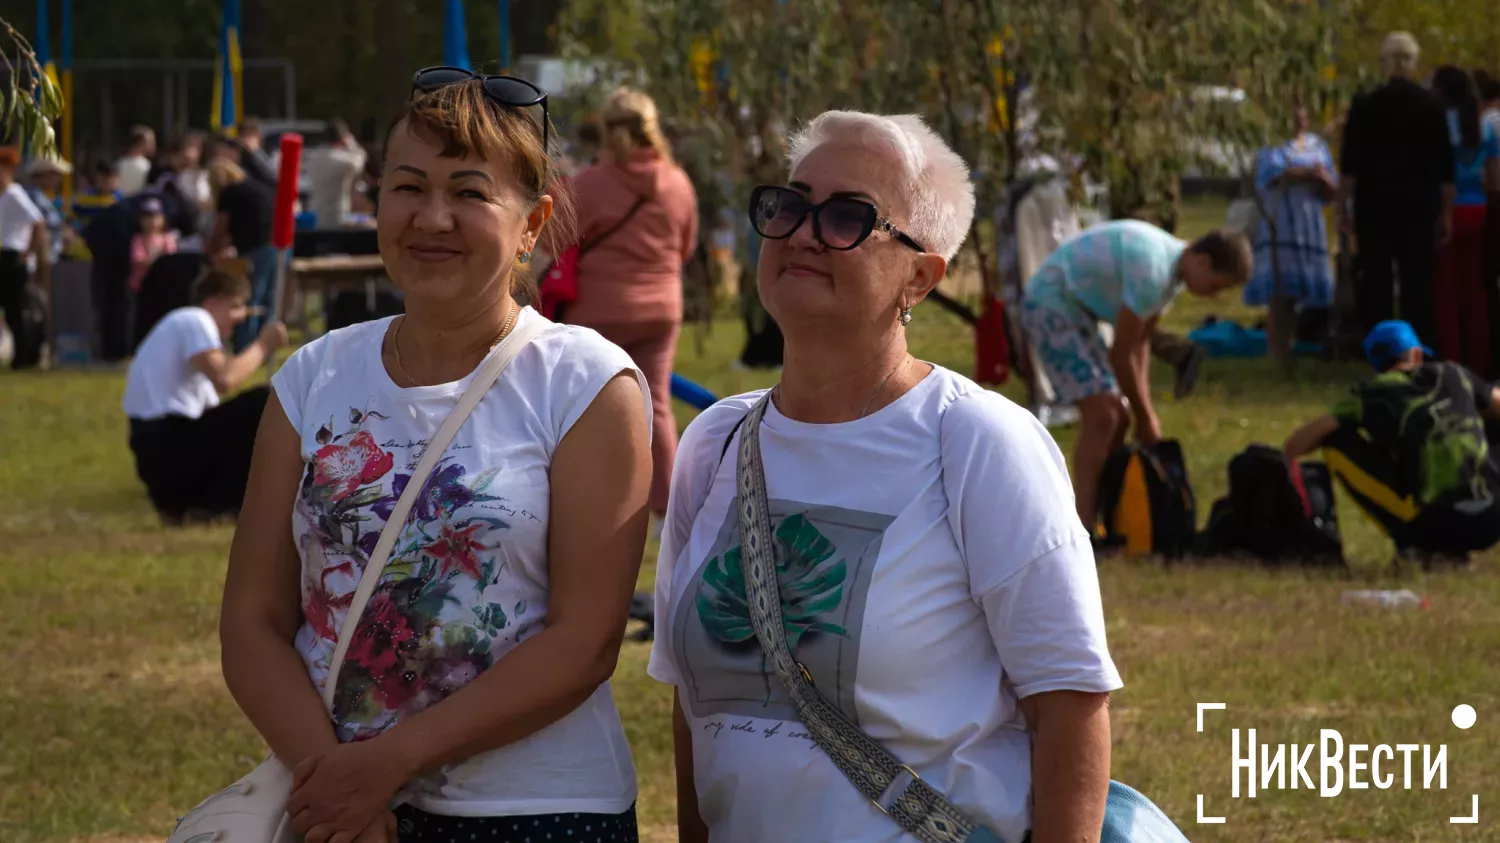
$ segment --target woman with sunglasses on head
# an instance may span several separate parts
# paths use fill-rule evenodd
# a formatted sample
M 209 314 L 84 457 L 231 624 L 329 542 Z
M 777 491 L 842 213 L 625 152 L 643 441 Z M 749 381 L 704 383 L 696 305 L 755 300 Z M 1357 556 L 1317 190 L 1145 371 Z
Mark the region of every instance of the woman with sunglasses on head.
M 1066 468 L 1054 441 L 1027 410 L 909 352 L 906 331 L 913 309 L 938 284 L 969 229 L 976 201 L 966 164 L 918 118 L 831 111 L 812 121 L 790 144 L 791 180 L 753 191 L 750 221 L 764 239 L 759 264 L 759 296 L 786 336 L 785 367 L 776 388 L 723 400 L 694 420 L 682 438 L 658 567 L 652 677 L 676 686 L 675 729 L 681 840 L 724 843 L 778 840 L 897 841 L 964 838 L 909 835 L 905 772 L 872 793 L 844 773 L 851 755 L 829 735 L 853 741 L 860 731 L 975 824 L 1016 843 L 1098 839 L 1109 779 L 1108 693 L 1121 685 L 1106 646 L 1101 601 L 1090 541 L 1075 513 Z
M 653 479 L 649 506 L 657 517 L 665 515 L 677 438 L 676 425 L 671 406 L 670 382 L 683 316 L 682 268 L 696 251 L 698 220 L 697 199 L 689 177 L 673 160 L 672 151 L 660 127 L 656 105 L 645 93 L 623 88 L 612 95 L 603 107 L 603 153 L 600 162 L 578 174 L 571 186 L 571 194 L 577 198 L 581 257 L 577 265 L 577 299 L 567 308 L 566 321 L 594 329 L 626 351 L 646 375 L 653 399 Z
M 388 275 L 405 295 L 405 315 L 334 331 L 297 351 L 273 379 L 226 583 L 221 631 L 225 677 L 236 701 L 296 779 L 287 812 L 308 843 L 595 839 L 636 840 L 634 768 L 607 682 L 614 669 L 645 541 L 650 474 L 649 401 L 641 374 L 624 353 L 589 330 L 552 324 L 515 300 L 537 239 L 549 219 L 556 221 L 544 97 L 522 80 L 440 69 L 418 73 L 413 98 L 386 135 L 377 235 Z M 358 583 L 430 440 L 473 380 L 514 353 L 420 487 L 334 676 L 328 675 Z M 331 719 L 319 695 L 335 681 Z

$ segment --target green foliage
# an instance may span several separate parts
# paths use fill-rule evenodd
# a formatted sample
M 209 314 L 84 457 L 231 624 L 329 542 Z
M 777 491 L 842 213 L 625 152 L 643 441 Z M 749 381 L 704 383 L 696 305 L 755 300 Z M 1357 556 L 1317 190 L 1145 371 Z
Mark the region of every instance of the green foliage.
M 1332 74 L 1337 32 L 1348 24 L 1365 0 L 1329 0 L 1319 3 L 1284 0 L 1066 0 L 1022 4 L 986 0 L 573 0 L 560 21 L 562 47 L 570 56 L 603 65 L 608 82 L 645 85 L 657 99 L 663 113 L 689 130 L 712 126 L 716 137 L 729 138 L 713 163 L 734 173 L 739 201 L 749 185 L 780 174 L 779 142 L 785 127 L 832 107 L 924 115 L 976 168 L 983 208 L 1029 153 L 1049 153 L 1080 164 L 1090 177 L 1110 186 L 1120 215 L 1168 202 L 1177 176 L 1193 165 L 1224 166 L 1225 154 L 1209 155 L 1216 148 L 1248 152 L 1267 140 L 1285 137 L 1298 103 L 1317 113 L 1342 99 L 1358 77 Z M 1243 105 L 1206 96 L 1210 87 L 1242 89 L 1248 97 Z
M 16 142 L 29 146 L 33 154 L 52 155 L 57 151 L 55 131 L 50 123 L 62 113 L 62 95 L 58 87 L 43 71 L 29 42 L 6 21 L 0 18 L 0 60 L 5 66 L 6 85 L 0 92 L 0 138 L 13 138 Z

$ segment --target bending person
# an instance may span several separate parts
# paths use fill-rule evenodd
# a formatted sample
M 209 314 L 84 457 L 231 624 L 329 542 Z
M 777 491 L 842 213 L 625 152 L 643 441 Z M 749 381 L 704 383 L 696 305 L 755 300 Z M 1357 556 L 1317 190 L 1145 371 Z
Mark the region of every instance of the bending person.
M 1328 467 L 1363 510 L 1389 535 L 1401 556 L 1416 557 L 1428 568 L 1435 562 L 1463 562 L 1470 552 L 1484 550 L 1500 541 L 1500 473 L 1486 437 L 1485 420 L 1500 420 L 1500 391 L 1459 364 L 1427 360 L 1429 354 L 1408 322 L 1388 321 L 1376 326 L 1363 343 L 1368 360 L 1378 374 L 1359 384 L 1330 413 L 1306 423 L 1287 439 L 1283 450 L 1292 461 L 1321 449 Z
M 1110 735 L 1107 699 L 1122 684 L 1108 652 L 1094 555 L 1072 509 L 1066 467 L 1054 442 L 1031 413 L 962 376 L 911 356 L 906 329 L 913 308 L 939 283 L 969 228 L 976 202 L 966 163 L 917 117 L 826 112 L 790 144 L 791 180 L 752 193 L 750 222 L 763 238 L 756 290 L 786 336 L 785 368 L 758 427 L 788 646 L 824 698 L 980 824 L 1007 840 L 1098 840 L 1109 783 Z M 676 686 L 675 733 L 680 839 L 686 843 L 906 840 L 897 821 L 866 800 L 813 739 L 755 638 L 747 607 L 747 557 L 738 530 L 737 453 L 747 413 L 765 391 L 723 400 L 695 419 L 683 436 L 657 572 L 655 644 L 648 669 L 653 677 Z
M 286 340 L 286 328 L 277 321 L 267 323 L 254 343 L 233 357 L 223 347 L 235 328 L 247 318 L 250 281 L 218 270 L 209 270 L 195 283 L 192 306 L 176 309 L 165 315 L 145 337 L 129 368 L 123 402 L 130 427 L 130 446 L 134 454 L 138 474 L 159 514 L 169 523 L 236 515 L 243 501 L 257 428 L 270 391 L 257 386 L 221 404 L 219 396 L 237 391 Z
M 1183 288 L 1198 296 L 1210 296 L 1245 282 L 1251 272 L 1250 244 L 1242 235 L 1217 230 L 1189 244 L 1148 223 L 1127 219 L 1098 225 L 1061 244 L 1026 283 L 1022 303 L 1022 323 L 1060 402 L 1078 405 L 1081 427 L 1074 451 L 1073 476 L 1077 514 L 1091 531 L 1095 527 L 1097 487 L 1106 458 L 1123 443 L 1133 415 L 1136 439 L 1145 445 L 1155 445 L 1163 435 L 1150 398 L 1149 369 L 1152 335 L 1158 319 Z M 1100 322 L 1111 325 L 1114 337 L 1108 345 L 1100 332 Z

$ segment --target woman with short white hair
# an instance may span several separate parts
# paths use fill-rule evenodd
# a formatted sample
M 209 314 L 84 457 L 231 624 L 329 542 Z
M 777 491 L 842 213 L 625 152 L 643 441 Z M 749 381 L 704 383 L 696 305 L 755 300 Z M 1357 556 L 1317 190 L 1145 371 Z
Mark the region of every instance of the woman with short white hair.
M 1089 538 L 1076 514 L 1065 463 L 1053 440 L 1027 411 L 964 377 L 911 356 L 905 332 L 915 306 L 937 285 L 964 240 L 976 206 L 967 165 L 918 118 L 828 111 L 790 142 L 791 178 L 785 186 L 761 186 L 751 195 L 751 222 L 764 239 L 758 271 L 759 297 L 785 333 L 785 367 L 776 388 L 722 400 L 688 426 L 680 445 L 658 567 L 652 676 L 676 686 L 675 727 L 682 841 L 838 840 L 842 841 L 1097 840 L 1109 786 L 1108 693 L 1122 686 L 1107 649 L 1100 593 Z

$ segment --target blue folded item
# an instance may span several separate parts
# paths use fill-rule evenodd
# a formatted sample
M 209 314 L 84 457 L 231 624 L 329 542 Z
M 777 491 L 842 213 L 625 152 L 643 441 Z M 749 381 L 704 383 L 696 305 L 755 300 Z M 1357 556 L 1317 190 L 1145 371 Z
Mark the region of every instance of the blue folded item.
M 1187 335 L 1190 341 L 1204 348 L 1211 357 L 1224 358 L 1253 358 L 1268 356 L 1268 339 L 1265 331 L 1246 327 L 1232 321 L 1210 318 Z M 1319 355 L 1323 349 L 1321 344 L 1296 341 L 1293 345 L 1293 353 L 1297 355 Z

